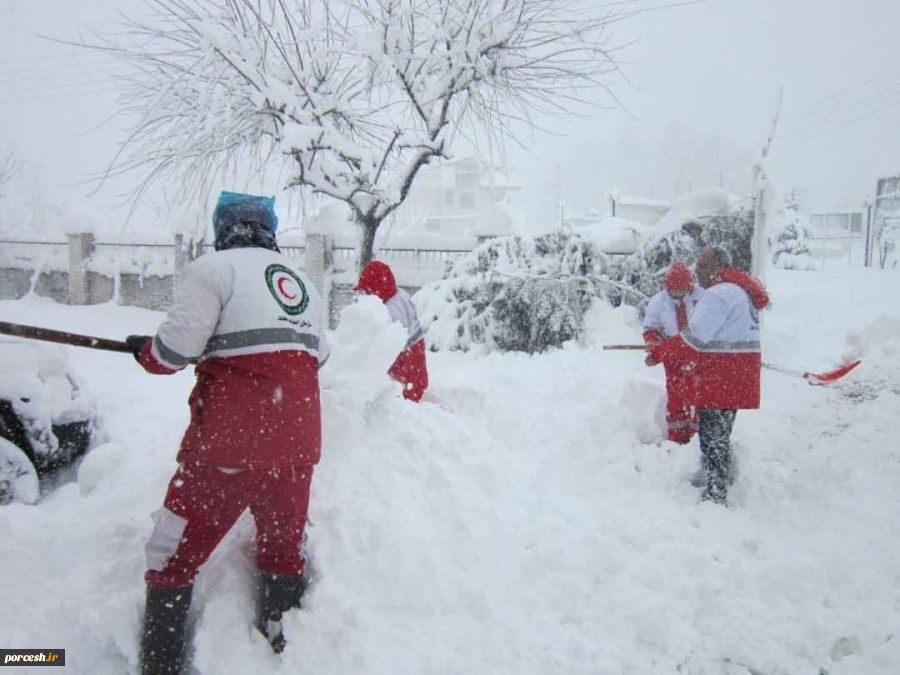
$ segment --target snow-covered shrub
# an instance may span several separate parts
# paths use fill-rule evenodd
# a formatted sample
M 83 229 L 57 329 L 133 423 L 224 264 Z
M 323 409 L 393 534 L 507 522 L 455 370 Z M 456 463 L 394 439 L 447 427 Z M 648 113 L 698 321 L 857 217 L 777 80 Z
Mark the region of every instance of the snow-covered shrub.
M 581 331 L 585 314 L 598 294 L 608 268 L 608 260 L 595 244 L 567 228 L 563 228 L 534 238 L 515 236 L 490 240 L 456 261 L 445 279 L 426 285 L 413 298 L 431 350 L 468 350 L 478 344 L 489 350 L 540 352 L 577 337 Z
M 642 307 L 650 297 L 662 289 L 665 272 L 673 261 L 678 260 L 693 266 L 700 251 L 707 246 L 721 246 L 729 252 L 734 266 L 745 271 L 750 271 L 752 259 L 751 243 L 754 223 L 754 214 L 751 201 L 737 198 L 721 190 L 710 190 L 688 195 L 674 202 L 671 211 L 658 223 L 659 233 L 645 241 L 638 251 L 624 259 L 611 274 L 618 284 L 618 289 L 609 295 L 614 305 L 622 302 Z
M 804 225 L 798 202 L 795 195 L 791 194 L 787 199 L 783 209 L 778 213 L 772 230 L 773 234 L 769 242 L 772 265 L 785 269 L 806 270 L 814 269 L 815 265 L 811 252 L 807 244 L 808 232 Z

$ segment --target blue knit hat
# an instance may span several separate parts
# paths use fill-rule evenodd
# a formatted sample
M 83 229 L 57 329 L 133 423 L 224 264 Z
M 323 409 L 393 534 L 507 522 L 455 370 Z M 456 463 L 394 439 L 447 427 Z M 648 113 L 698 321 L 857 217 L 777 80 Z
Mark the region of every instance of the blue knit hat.
M 255 223 L 264 227 L 273 233 L 276 231 L 278 222 L 274 209 L 275 198 L 226 191 L 222 191 L 212 216 L 215 238 L 220 239 L 234 226 L 241 223 Z

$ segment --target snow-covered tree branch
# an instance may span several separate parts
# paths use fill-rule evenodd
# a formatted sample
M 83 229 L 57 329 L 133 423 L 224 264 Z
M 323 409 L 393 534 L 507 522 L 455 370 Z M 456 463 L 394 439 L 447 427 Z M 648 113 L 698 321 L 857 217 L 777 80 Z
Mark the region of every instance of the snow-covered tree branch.
M 4 196 L 5 192 L 5 187 L 11 180 L 21 169 L 22 163 L 16 159 L 14 152 L 8 148 L 0 157 L 0 197 Z
M 588 14 L 582 1 L 560 0 L 144 0 L 153 13 L 149 18 L 126 20 L 126 31 L 94 45 L 135 66 L 123 96 L 126 111 L 139 116 L 110 171 L 142 170 L 144 177 L 137 196 L 154 180 L 174 177 L 189 194 L 206 193 L 211 175 L 251 154 L 264 163 L 287 160 L 290 167 L 288 186 L 302 188 L 348 203 L 362 229 L 361 265 L 370 259 L 377 226 L 402 203 L 422 166 L 446 157 L 456 135 L 476 131 L 506 135 L 513 123 L 542 113 L 569 114 L 589 89 L 607 88 L 616 69 L 607 34 L 610 24 L 622 18 L 621 13 Z

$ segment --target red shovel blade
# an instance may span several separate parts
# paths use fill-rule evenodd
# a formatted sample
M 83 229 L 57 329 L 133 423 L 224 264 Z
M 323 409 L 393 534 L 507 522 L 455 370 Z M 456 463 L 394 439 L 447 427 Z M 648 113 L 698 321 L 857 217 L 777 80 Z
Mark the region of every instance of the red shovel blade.
M 803 377 L 812 385 L 822 386 L 830 384 L 841 378 L 854 369 L 861 363 L 861 360 L 856 360 L 843 365 L 831 371 L 823 373 L 804 373 Z

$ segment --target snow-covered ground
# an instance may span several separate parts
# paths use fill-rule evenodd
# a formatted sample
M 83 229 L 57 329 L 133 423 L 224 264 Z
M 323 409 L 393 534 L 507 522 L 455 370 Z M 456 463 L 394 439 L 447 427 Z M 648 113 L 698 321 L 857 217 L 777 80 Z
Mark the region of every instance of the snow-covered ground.
M 381 369 L 398 339 L 380 308 L 364 303 L 350 307 L 332 340 L 335 357 L 323 372 L 326 447 L 314 480 L 311 535 L 316 579 L 303 609 L 286 617 L 287 649 L 279 658 L 250 627 L 251 520 L 243 519 L 201 571 L 195 598 L 194 664 L 203 674 L 304 673 L 319 675 L 473 674 L 894 675 L 900 671 L 900 463 L 900 271 L 768 271 L 774 308 L 763 317 L 765 361 L 812 371 L 828 370 L 849 357 L 863 358 L 863 364 L 838 385 L 823 388 L 765 369 L 762 410 L 738 413 L 734 437 L 740 473 L 727 508 L 700 502 L 688 479 L 698 462 L 697 441 L 684 448 L 660 440 L 663 371 L 645 367 L 640 352 L 603 352 L 602 343 L 638 341 L 641 332 L 633 309 L 597 307 L 589 317 L 590 335 L 582 344 L 541 355 L 429 354 L 432 386 L 421 405 L 405 402 Z M 96 396 L 106 442 L 86 456 L 76 480 L 55 490 L 34 506 L 15 504 L 0 509 L 0 648 L 66 648 L 67 672 L 91 674 L 134 672 L 143 599 L 143 546 L 172 472 L 193 378 L 189 372 L 166 378 L 147 375 L 126 355 L 60 346 Z M 115 305 L 73 307 L 32 299 L 0 303 L 2 319 L 116 338 L 155 330 L 161 314 Z

